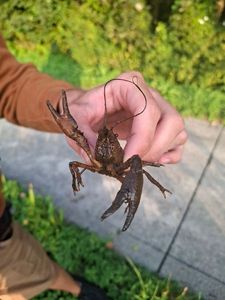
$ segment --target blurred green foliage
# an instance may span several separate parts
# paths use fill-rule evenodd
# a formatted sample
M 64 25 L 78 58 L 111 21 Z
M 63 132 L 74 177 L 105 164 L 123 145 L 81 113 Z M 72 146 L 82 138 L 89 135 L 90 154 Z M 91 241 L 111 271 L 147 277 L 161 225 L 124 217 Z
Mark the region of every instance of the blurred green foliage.
M 148 82 L 155 81 L 164 82 L 173 89 L 178 85 L 184 85 L 184 96 L 186 92 L 186 87 L 191 85 L 190 91 L 200 89 L 199 94 L 202 98 L 195 104 L 195 108 L 190 107 L 189 111 L 195 111 L 192 115 L 200 115 L 212 119 L 225 120 L 225 110 L 222 98 L 225 88 L 225 21 L 219 23 L 215 0 L 167 0 L 166 4 L 161 0 L 97 0 L 64 0 L 48 0 L 44 1 L 36 0 L 9 0 L 0 2 L 1 13 L 0 18 L 0 29 L 3 33 L 13 53 L 22 61 L 26 61 L 28 57 L 37 64 L 39 68 L 57 77 L 63 73 L 63 78 L 81 86 L 88 87 L 113 77 L 121 72 L 134 69 L 141 71 Z M 55 70 L 51 69 L 51 59 L 60 63 Z M 171 99 L 177 108 L 183 105 Z M 203 103 L 211 107 L 209 112 L 203 113 L 210 108 L 204 107 Z M 204 98 L 211 94 L 210 103 Z M 67 71 L 63 65 L 69 66 Z M 57 70 L 61 68 L 65 73 Z M 63 63 L 65 56 L 67 62 Z M 182 102 L 186 100 L 178 99 Z M 67 64 L 70 59 L 71 63 Z

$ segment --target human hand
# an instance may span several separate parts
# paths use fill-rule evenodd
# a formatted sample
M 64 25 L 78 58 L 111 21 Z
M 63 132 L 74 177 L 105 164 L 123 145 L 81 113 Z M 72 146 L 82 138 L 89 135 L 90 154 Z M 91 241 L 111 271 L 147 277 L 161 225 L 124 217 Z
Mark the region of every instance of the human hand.
M 183 120 L 176 110 L 167 102 L 163 98 L 156 90 L 148 87 L 140 73 L 136 72 L 127 72 L 117 78 L 130 80 L 134 79 L 145 95 L 147 100 L 147 105 L 145 110 L 139 115 L 126 121 L 121 123 L 115 127 L 114 132 L 118 134 L 119 139 L 126 140 L 124 159 L 125 160 L 135 154 L 139 154 L 142 159 L 146 161 L 164 163 L 176 163 L 181 159 L 184 145 L 187 139 L 187 134 L 185 129 Z M 80 92 L 78 99 L 76 90 L 67 91 L 68 104 L 71 113 L 77 122 L 80 130 L 84 133 L 89 143 L 91 149 L 93 152 L 97 138 L 98 131 L 103 125 L 105 109 L 104 104 L 104 85 L 86 91 Z M 142 94 L 135 85 L 124 81 L 117 80 L 109 83 L 106 89 L 107 113 L 107 123 L 109 128 L 117 122 L 132 116 L 142 111 L 145 105 L 145 100 Z M 69 145 L 80 155 L 88 162 L 87 154 L 77 145 L 75 141 L 68 139 Z

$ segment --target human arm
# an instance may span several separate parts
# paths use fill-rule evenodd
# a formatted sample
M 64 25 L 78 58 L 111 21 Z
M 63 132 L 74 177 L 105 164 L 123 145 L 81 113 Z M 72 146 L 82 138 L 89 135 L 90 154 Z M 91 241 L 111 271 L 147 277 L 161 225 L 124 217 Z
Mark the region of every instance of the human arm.
M 63 81 L 54 79 L 46 74 L 40 72 L 31 64 L 22 64 L 16 61 L 16 60 L 9 52 L 2 37 L 0 35 L 0 117 L 8 120 L 8 121 L 18 125 L 29 127 L 40 130 L 54 132 L 60 132 L 58 126 L 56 125 L 49 112 L 46 105 L 46 99 L 51 99 L 52 103 L 57 106 L 59 102 L 62 89 L 69 89 L 74 87 L 70 84 Z M 80 89 L 74 89 L 74 95 L 79 95 L 81 91 Z

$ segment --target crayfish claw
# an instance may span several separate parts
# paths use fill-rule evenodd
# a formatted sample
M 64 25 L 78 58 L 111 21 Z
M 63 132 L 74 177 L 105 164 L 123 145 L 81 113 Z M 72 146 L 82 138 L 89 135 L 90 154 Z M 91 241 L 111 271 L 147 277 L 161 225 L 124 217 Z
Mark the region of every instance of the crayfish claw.
M 57 111 L 53 106 L 49 100 L 47 100 L 47 102 L 46 102 L 48 107 L 54 118 L 57 123 L 59 122 L 60 116 L 60 115 Z
M 117 195 L 114 201 L 113 201 L 111 206 L 103 213 L 101 217 L 101 221 L 102 221 L 117 211 L 122 205 L 126 199 L 121 195 L 121 189 L 117 194 Z
M 108 217 L 116 211 L 121 207 L 123 203 L 128 203 L 124 213 L 127 213 L 126 219 L 124 224 L 122 230 L 123 231 L 127 230 L 131 223 L 134 217 L 140 202 L 143 184 L 143 180 L 142 163 L 140 158 L 138 155 L 134 155 L 126 162 L 129 163 L 130 169 L 126 174 L 123 180 L 121 188 L 117 194 L 115 199 L 110 207 L 105 211 L 101 217 L 101 221 Z
M 129 204 L 128 204 L 124 211 L 124 214 L 126 214 L 129 208 Z
M 86 140 L 81 132 L 79 131 L 77 123 L 70 113 L 67 101 L 66 91 L 62 90 L 62 112 L 61 114 L 54 108 L 49 100 L 47 100 L 47 105 L 54 118 L 56 122 L 65 134 L 69 137 L 74 140 L 80 145 L 78 141 L 76 140 L 81 136 L 85 141 L 86 143 Z
M 126 231 L 130 225 L 133 219 L 139 205 L 139 201 L 131 201 L 133 200 L 130 194 L 126 191 L 124 191 L 121 189 L 117 194 L 117 195 L 111 206 L 105 211 L 101 217 L 101 219 L 102 221 L 111 215 L 119 209 L 122 205 L 122 204 L 126 202 L 128 204 L 126 208 L 125 209 L 124 214 L 128 213 L 124 224 L 122 228 L 122 231 Z
M 63 110 L 63 114 L 68 115 L 66 116 L 70 115 L 69 106 L 68 108 L 67 98 L 65 90 L 62 90 L 62 102 Z
M 134 217 L 139 205 L 139 200 L 138 202 L 134 202 L 130 201 L 128 204 L 128 205 L 125 210 L 125 214 L 128 211 L 126 219 L 122 229 L 122 231 L 126 231 L 129 227 Z
M 101 217 L 101 221 L 102 221 L 111 215 L 113 212 L 110 212 L 110 208 L 108 209 L 103 213 Z

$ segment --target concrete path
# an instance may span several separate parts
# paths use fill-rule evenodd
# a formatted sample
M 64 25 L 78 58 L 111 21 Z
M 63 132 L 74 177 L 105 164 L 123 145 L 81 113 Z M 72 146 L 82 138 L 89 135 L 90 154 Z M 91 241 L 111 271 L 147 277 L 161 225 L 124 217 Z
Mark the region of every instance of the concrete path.
M 189 138 L 182 163 L 176 165 L 158 169 L 154 168 L 149 169 L 151 174 L 172 191 L 172 195 L 165 200 L 157 189 L 145 179 L 141 203 L 132 224 L 127 232 L 121 233 L 121 229 L 125 219 L 123 213 L 123 209 L 103 222 L 98 219 L 114 198 L 120 185 L 113 179 L 86 171 L 83 177 L 85 187 L 74 197 L 71 186 L 71 178 L 68 166 L 70 160 L 80 160 L 68 147 L 62 135 L 42 133 L 32 130 L 14 126 L 1 119 L 0 124 L 0 153 L 2 169 L 7 177 L 16 179 L 23 184 L 33 183 L 36 191 L 53 197 L 56 205 L 63 208 L 67 219 L 83 227 L 96 232 L 100 235 L 112 239 L 115 247 L 120 253 L 130 256 L 134 261 L 163 276 L 170 276 L 191 289 L 201 293 L 205 299 L 216 300 L 225 300 L 225 130 L 220 126 L 212 126 L 205 122 L 192 119 L 187 119 L 186 124 L 189 134 Z

